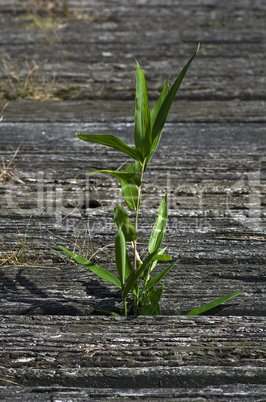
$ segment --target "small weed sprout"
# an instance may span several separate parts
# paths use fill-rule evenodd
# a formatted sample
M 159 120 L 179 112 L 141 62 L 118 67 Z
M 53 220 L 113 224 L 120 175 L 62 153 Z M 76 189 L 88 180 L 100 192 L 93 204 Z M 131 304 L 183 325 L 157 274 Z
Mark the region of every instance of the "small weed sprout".
M 185 66 L 170 89 L 167 80 L 155 105 L 150 112 L 145 77 L 137 62 L 134 137 L 135 147 L 129 146 L 116 136 L 100 134 L 92 135 L 77 133 L 78 137 L 83 140 L 108 146 L 121 152 L 132 158 L 134 162 L 125 167 L 123 171 L 102 170 L 98 172 L 112 175 L 121 182 L 121 190 L 127 207 L 135 213 L 135 221 L 133 225 L 126 210 L 121 204 L 114 208 L 114 221 L 117 231 L 115 238 L 115 258 L 117 273 L 117 277 L 104 268 L 70 251 L 62 246 L 60 248 L 77 262 L 82 264 L 101 278 L 115 285 L 120 289 L 124 307 L 124 314 L 128 316 L 128 299 L 131 294 L 133 301 L 133 315 L 146 315 L 161 314 L 160 302 L 165 285 L 160 283 L 167 273 L 176 265 L 177 261 L 172 262 L 153 277 L 153 270 L 159 261 L 165 262 L 170 261 L 171 257 L 165 254 L 166 247 L 161 248 L 165 232 L 168 215 L 167 194 L 163 197 L 159 210 L 158 217 L 151 231 L 148 246 L 148 255 L 141 261 L 137 250 L 138 230 L 138 221 L 141 202 L 141 192 L 144 175 L 150 161 L 158 146 L 164 125 L 172 103 L 183 79 L 192 62 L 196 56 L 200 46 Z M 187 315 L 197 315 L 209 310 L 234 297 L 245 292 L 231 293 L 213 301 L 205 306 L 190 311 Z M 133 250 L 133 257 L 131 261 L 128 250 L 130 244 Z M 117 313 L 104 311 L 109 314 L 118 315 Z
M 59 15 L 65 18 L 69 16 L 69 11 L 68 0 L 64 0 L 59 3 L 43 1 L 44 0 L 30 0 L 32 5 L 28 14 L 26 18 L 30 20 L 31 25 L 34 29 L 47 30 L 54 30 L 62 28 L 64 26 L 66 26 L 62 24 L 62 18 L 58 18 L 57 15 Z
M 48 17 L 43 18 L 39 16 L 35 13 L 29 14 L 29 16 L 33 28 L 43 30 L 54 30 L 59 28 L 60 27 L 60 23 L 58 22 L 57 18 L 48 16 Z

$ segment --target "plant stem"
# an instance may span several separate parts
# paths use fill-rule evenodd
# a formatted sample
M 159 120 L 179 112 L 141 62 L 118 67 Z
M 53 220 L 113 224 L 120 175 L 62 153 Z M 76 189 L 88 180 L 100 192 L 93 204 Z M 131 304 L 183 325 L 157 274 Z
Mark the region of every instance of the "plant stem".
M 143 286 L 144 288 L 147 284 L 150 278 L 151 269 L 152 265 L 152 264 L 151 262 L 148 268 L 148 271 L 144 282 L 144 286 Z
M 138 310 L 139 300 L 138 295 L 139 297 L 139 286 L 138 284 L 137 296 L 134 296 L 134 315 L 137 316 L 138 314 Z
M 137 204 L 135 222 L 135 229 L 137 233 L 138 222 L 138 218 L 139 208 L 141 196 L 141 189 L 144 171 L 145 166 L 146 162 L 146 157 L 145 159 L 142 166 L 141 165 L 140 181 L 141 183 L 139 187 L 138 188 L 138 193 Z M 136 290 L 137 288 L 136 294 L 134 297 L 134 315 L 137 315 L 139 302 L 139 284 L 137 284 Z M 135 239 L 134 244 L 134 260 L 133 267 L 135 273 L 137 269 L 137 254 L 138 256 L 137 249 L 137 242 Z
M 138 217 L 140 201 L 141 194 L 142 178 L 143 180 L 144 169 L 146 162 L 146 157 L 141 167 L 140 181 L 141 183 L 139 187 L 138 186 L 138 191 L 137 204 L 135 220 L 135 229 L 137 233 L 138 221 Z M 137 266 L 137 242 L 135 239 L 134 244 L 134 263 L 133 268 L 134 266 L 134 272 L 136 272 Z
M 124 311 L 126 317 L 127 315 L 127 303 L 125 298 L 124 300 Z
M 134 249 L 133 253 L 134 257 L 134 265 L 133 263 L 134 272 L 136 272 L 137 255 L 137 244 L 136 239 L 133 244 L 134 245 Z

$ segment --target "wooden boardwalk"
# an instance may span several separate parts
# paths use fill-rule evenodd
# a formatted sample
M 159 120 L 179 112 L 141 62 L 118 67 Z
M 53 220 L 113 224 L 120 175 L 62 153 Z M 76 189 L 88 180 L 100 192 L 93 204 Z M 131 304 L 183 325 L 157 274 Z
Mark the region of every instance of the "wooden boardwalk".
M 266 397 L 266 294 L 265 290 L 266 194 L 266 122 L 265 105 L 266 5 L 263 0 L 224 1 L 126 0 L 94 0 L 45 2 L 40 0 L 0 0 L 0 110 L 3 116 L 0 126 L 0 251 L 0 399 L 10 401 L 44 401 L 127 400 L 264 401 Z M 55 243 L 59 243 L 86 255 L 94 254 L 99 264 L 113 270 L 113 207 L 122 200 L 118 183 L 110 177 L 101 175 L 87 176 L 86 172 L 103 168 L 117 169 L 127 160 L 113 150 L 84 143 L 75 137 L 75 132 L 113 134 L 132 145 L 134 132 L 135 57 L 145 72 L 151 104 L 156 100 L 166 78 L 173 80 L 196 49 L 198 42 L 202 44 L 174 103 L 158 149 L 147 172 L 139 228 L 143 254 L 162 196 L 167 190 L 169 201 L 169 222 L 165 240 L 169 255 L 181 261 L 166 279 L 161 317 L 107 317 L 97 315 L 96 308 L 122 312 L 122 302 L 115 288 L 104 283 L 83 267 L 74 265 L 59 252 Z M 204 316 L 188 317 L 183 313 L 233 291 L 245 291 L 249 296 L 239 296 Z

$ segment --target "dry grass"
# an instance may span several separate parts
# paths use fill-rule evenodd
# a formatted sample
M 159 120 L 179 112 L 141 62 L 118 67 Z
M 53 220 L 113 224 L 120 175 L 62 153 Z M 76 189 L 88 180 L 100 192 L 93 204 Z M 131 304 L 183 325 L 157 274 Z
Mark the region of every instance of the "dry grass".
M 27 262 L 29 262 L 29 258 L 26 257 L 26 244 L 23 243 L 22 239 L 18 238 L 18 242 L 17 243 L 16 248 L 12 245 L 6 241 L 2 235 L 0 235 L 1 252 L 0 255 L 0 266 L 6 265 L 11 266 L 23 265 Z
M 52 224 L 48 227 L 42 227 L 41 222 L 41 216 L 46 212 L 46 208 L 39 216 L 33 215 L 28 218 L 22 218 L 25 222 L 23 233 L 17 227 L 17 232 L 12 242 L 6 240 L 0 233 L 0 266 L 4 265 L 15 266 L 29 264 L 36 266 L 40 258 L 40 238 L 43 231 L 53 236 L 55 242 L 65 242 L 65 238 L 56 234 L 53 228 L 64 221 L 68 221 L 67 226 L 72 228 L 73 237 L 72 244 L 72 251 L 78 253 L 85 258 L 89 258 L 96 262 L 99 260 L 99 253 L 110 256 L 106 249 L 111 245 L 95 250 L 92 243 L 90 233 L 90 226 L 89 215 L 85 220 L 82 212 L 73 203 L 73 208 L 70 213 Z M 0 166 L 0 183 L 5 184 L 12 180 L 20 183 L 25 184 L 20 178 L 23 173 L 17 169 L 15 160 L 21 148 L 21 143 L 9 161 L 2 160 L 2 166 Z M 69 219 L 73 213 L 79 213 L 82 225 L 78 227 L 74 226 Z M 0 114 L 0 123 L 3 117 L 3 112 L 7 104 Z M 65 188 L 64 193 L 68 190 L 72 182 Z M 66 259 L 67 263 L 74 261 Z M 20 214 L 23 216 L 23 209 Z M 60 257 L 63 258 L 63 256 L 60 252 Z M 77 178 L 76 174 L 73 180 Z
M 47 18 L 54 19 L 55 26 L 51 29 L 60 29 L 62 26 L 62 24 L 67 22 L 67 19 L 76 19 L 89 20 L 93 17 L 85 11 L 80 1 L 81 5 L 74 6 L 71 11 L 68 0 L 47 1 L 48 0 L 29 0 L 32 6 L 29 12 L 30 14 L 34 14 L 37 18 L 39 20 L 34 28 L 43 29 L 49 29 L 46 27 L 45 20 Z M 58 26 L 55 25 L 58 24 Z
M 51 16 L 43 17 L 40 16 L 36 13 L 29 13 L 27 17 L 30 21 L 31 27 L 35 29 L 46 30 L 54 30 L 59 29 L 65 26 L 65 25 L 60 22 L 57 17 L 49 17 Z
M 68 0 L 58 0 L 54 1 L 42 0 L 30 0 L 31 5 L 35 12 L 37 8 L 38 12 L 49 16 L 53 18 L 55 15 L 55 10 L 58 10 L 61 16 L 64 17 L 68 17 L 69 13 L 69 7 Z
M 17 169 L 14 160 L 16 157 L 21 147 L 21 143 L 16 150 L 14 154 L 11 159 L 7 162 L 2 158 L 2 166 L 0 166 L 0 183 L 6 183 L 10 181 L 12 179 L 20 183 L 25 184 L 19 177 L 18 175 L 24 174 L 23 173 Z
M 38 215 L 34 214 L 27 218 L 23 216 L 23 210 L 19 210 L 24 222 L 22 226 L 20 222 L 20 230 L 17 226 L 16 234 L 10 232 L 11 240 L 7 239 L 2 235 L 0 235 L 0 266 L 3 265 L 15 266 L 29 264 L 34 266 L 41 260 L 45 260 L 53 261 L 54 256 L 56 256 L 56 260 L 60 259 L 67 263 L 75 264 L 74 261 L 69 259 L 58 250 L 45 246 L 41 240 L 43 233 L 50 236 L 53 246 L 57 243 L 65 243 L 66 237 L 58 234 L 58 225 L 65 225 L 68 233 L 72 251 L 78 253 L 85 258 L 93 258 L 93 261 L 97 262 L 99 258 L 98 253 L 107 254 L 106 247 L 95 252 L 91 239 L 90 231 L 90 223 L 89 216 L 85 218 L 82 212 L 73 203 L 73 209 L 66 215 L 47 226 L 42 225 L 42 216 L 47 211 L 47 207 Z M 79 213 L 80 219 L 78 226 L 72 223 L 71 215 Z M 71 182 L 64 191 L 65 193 L 71 185 Z M 40 251 L 44 250 L 45 256 Z
M 0 123 L 3 119 L 4 117 L 4 113 L 3 115 L 5 109 L 7 108 L 8 104 L 7 102 L 2 109 L 0 113 Z
M 30 61 L 26 55 L 25 58 L 24 65 L 20 66 L 14 62 L 14 60 L 8 55 L 4 55 L 1 60 L 1 70 L 5 77 L 0 84 L 0 97 L 5 100 L 26 99 L 45 100 L 54 98 L 54 80 L 48 80 L 41 71 L 41 67 L 34 61 Z
M 26 226 L 25 233 L 21 234 L 18 228 L 16 237 L 15 246 L 11 243 L 7 242 L 1 234 L 0 237 L 0 241 L 2 250 L 0 256 L 0 266 L 5 265 L 13 266 L 29 264 L 36 265 L 40 257 L 40 253 L 38 251 L 34 253 L 33 250 L 37 251 L 34 246 L 38 233 L 41 233 L 41 229 L 38 224 L 39 222 L 38 218 L 32 216 L 27 220 Z
M 40 241 L 42 233 L 46 233 L 53 237 L 54 244 L 65 242 L 65 237 L 59 235 L 54 231 L 54 227 L 78 210 L 74 207 L 73 210 L 66 216 L 47 227 L 41 226 L 41 216 L 32 215 L 25 223 L 23 234 L 17 227 L 17 232 L 12 242 L 5 239 L 3 235 L 0 234 L 0 266 L 16 266 L 28 264 L 35 266 L 39 261 L 43 262 L 44 254 L 43 256 L 40 249 L 44 249 L 46 254 L 45 259 L 51 260 L 51 255 L 47 258 L 47 246 L 41 244 Z M 73 226 L 73 239 L 71 243 L 72 251 L 78 253 L 87 259 L 92 258 L 94 262 L 97 262 L 96 254 L 102 251 L 107 254 L 104 247 L 93 254 L 93 246 L 91 240 L 89 224 L 89 219 L 85 222 L 83 219 L 84 226 L 77 228 Z M 75 262 L 64 255 L 57 249 L 53 250 L 49 251 L 58 256 L 66 263 L 76 264 Z

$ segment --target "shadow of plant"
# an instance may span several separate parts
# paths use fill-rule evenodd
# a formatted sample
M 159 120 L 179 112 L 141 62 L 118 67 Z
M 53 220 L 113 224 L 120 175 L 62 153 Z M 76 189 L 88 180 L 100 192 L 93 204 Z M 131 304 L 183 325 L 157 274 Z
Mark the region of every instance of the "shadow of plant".
M 9 314 L 26 315 L 71 315 L 69 316 L 99 314 L 101 313 L 97 310 L 105 310 L 110 308 L 120 314 L 123 306 L 119 306 L 121 302 L 119 292 L 111 290 L 96 280 L 79 280 L 74 283 L 79 283 L 84 287 L 87 294 L 93 300 L 77 300 L 77 298 L 67 297 L 62 294 L 57 294 L 56 297 L 53 297 L 40 287 L 29 274 L 28 267 L 18 268 L 14 267 L 14 272 L 13 276 L 4 266 L 0 271 L 0 287 L 1 297 L 5 306 L 1 313 L 9 312 Z M 101 299 L 99 304 L 97 298 Z M 44 278 L 44 284 L 46 279 Z

